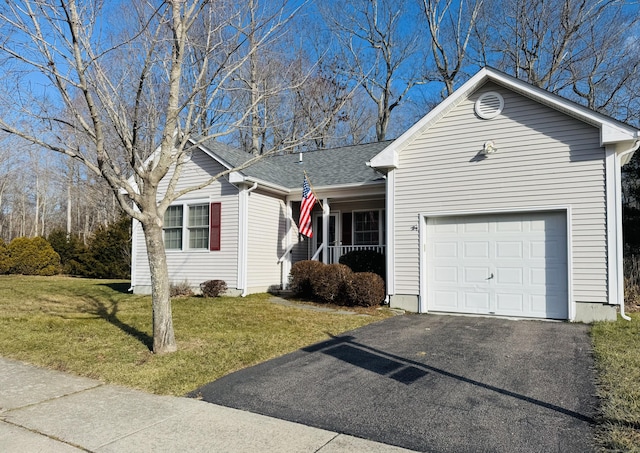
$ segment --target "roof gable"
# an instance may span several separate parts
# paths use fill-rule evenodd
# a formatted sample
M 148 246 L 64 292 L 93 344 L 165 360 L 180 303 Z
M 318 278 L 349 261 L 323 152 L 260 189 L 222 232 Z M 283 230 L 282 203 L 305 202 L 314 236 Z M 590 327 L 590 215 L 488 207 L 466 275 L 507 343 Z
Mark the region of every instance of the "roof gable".
M 386 148 L 371 159 L 370 166 L 377 168 L 395 168 L 398 164 L 398 153 L 417 137 L 430 128 L 465 99 L 485 84 L 490 81 L 593 126 L 600 130 L 600 146 L 626 142 L 636 142 L 640 137 L 640 131 L 628 125 L 579 105 L 562 97 L 544 90 L 504 73 L 491 68 L 485 67 L 476 74 Z

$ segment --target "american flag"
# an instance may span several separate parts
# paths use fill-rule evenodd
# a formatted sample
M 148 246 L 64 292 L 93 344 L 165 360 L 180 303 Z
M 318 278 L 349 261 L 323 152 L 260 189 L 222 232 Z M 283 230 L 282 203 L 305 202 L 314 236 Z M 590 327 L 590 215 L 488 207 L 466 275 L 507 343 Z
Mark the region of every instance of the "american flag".
M 299 225 L 299 232 L 308 237 L 312 237 L 312 231 L 311 212 L 316 202 L 316 198 L 311 189 L 306 177 L 305 175 L 303 183 L 302 199 L 301 203 Z

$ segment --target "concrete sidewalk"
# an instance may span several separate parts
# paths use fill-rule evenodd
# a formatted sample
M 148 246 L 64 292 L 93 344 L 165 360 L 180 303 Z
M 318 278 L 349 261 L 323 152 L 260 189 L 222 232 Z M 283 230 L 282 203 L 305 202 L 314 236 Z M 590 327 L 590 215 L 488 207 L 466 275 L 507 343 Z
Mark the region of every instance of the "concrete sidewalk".
M 47 452 L 60 453 L 85 451 L 96 452 L 173 452 L 180 451 L 199 452 L 315 452 L 326 453 L 349 452 L 402 452 L 407 450 L 354 437 L 186 398 L 153 395 L 33 366 L 0 357 L 0 452 Z

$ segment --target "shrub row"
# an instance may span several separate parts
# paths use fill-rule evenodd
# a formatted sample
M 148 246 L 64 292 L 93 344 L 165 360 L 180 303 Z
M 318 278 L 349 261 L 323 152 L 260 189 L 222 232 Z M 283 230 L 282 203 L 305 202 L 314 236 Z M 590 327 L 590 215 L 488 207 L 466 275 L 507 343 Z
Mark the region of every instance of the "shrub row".
M 332 264 L 326 265 L 317 261 L 306 260 L 295 263 L 292 267 L 289 281 L 290 287 L 298 296 L 317 300 L 328 303 L 351 306 L 373 306 L 380 305 L 385 297 L 385 285 L 383 279 L 377 274 L 370 272 L 354 272 L 347 266 L 343 264 Z
M 15 238 L 8 245 L 0 239 L 0 274 L 51 275 L 60 273 L 95 278 L 130 278 L 131 249 L 130 220 L 124 217 L 117 222 L 106 227 L 99 227 L 88 240 L 87 246 L 76 234 L 69 235 L 63 230 L 54 230 L 47 239 L 41 237 L 29 238 L 25 237 Z

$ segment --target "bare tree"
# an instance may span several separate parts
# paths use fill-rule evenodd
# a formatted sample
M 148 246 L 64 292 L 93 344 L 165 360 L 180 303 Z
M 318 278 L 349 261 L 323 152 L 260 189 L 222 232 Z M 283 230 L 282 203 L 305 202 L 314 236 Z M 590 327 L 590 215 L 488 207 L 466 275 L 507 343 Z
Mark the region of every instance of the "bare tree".
M 420 48 L 419 41 L 421 34 L 415 32 L 414 18 L 410 17 L 409 2 L 402 0 L 353 0 L 349 1 L 339 0 L 326 4 L 322 9 L 322 13 L 338 44 L 343 64 L 340 70 L 362 86 L 377 107 L 376 136 L 378 141 L 385 140 L 390 121 L 392 111 L 400 105 L 411 88 L 422 80 L 413 60 Z
M 623 0 L 509 0 L 501 3 L 485 2 L 481 23 L 477 28 L 479 54 L 483 61 L 506 71 L 536 86 L 571 97 L 571 93 L 566 93 L 578 82 L 580 95 L 589 104 L 584 95 L 582 83 L 595 66 L 600 72 L 605 62 L 615 65 L 628 63 L 617 62 L 613 57 L 618 53 L 616 49 L 620 41 L 619 36 L 639 21 L 636 15 L 630 15 L 623 10 L 627 3 Z
M 454 92 L 455 82 L 458 78 L 467 60 L 467 54 L 476 26 L 482 8 L 483 0 L 422 0 L 421 5 L 428 29 L 430 38 L 431 58 L 427 59 L 433 63 L 434 69 L 426 73 L 426 80 L 443 82 L 446 97 Z
M 297 74 L 294 81 L 290 74 L 291 47 L 284 45 L 283 36 L 288 32 L 288 28 L 297 12 L 304 6 L 306 2 L 298 3 L 287 0 L 249 0 L 244 4 L 235 26 L 246 43 L 240 50 L 238 58 L 245 61 L 231 80 L 230 88 L 234 90 L 239 112 L 248 112 L 239 132 L 242 147 L 256 157 L 272 148 L 281 146 L 289 137 L 279 131 L 285 123 L 280 112 L 281 97 L 288 89 L 290 81 L 294 86 L 301 84 L 305 79 L 303 74 Z
M 21 93 L 18 102 L 11 102 L 5 91 L 4 107 L 9 113 L 0 120 L 2 130 L 20 137 L 45 149 L 66 155 L 81 163 L 93 174 L 105 180 L 124 211 L 140 222 L 144 233 L 152 280 L 153 320 L 153 352 L 166 353 L 177 350 L 172 322 L 168 274 L 162 231 L 164 212 L 173 201 L 191 191 L 205 187 L 227 172 L 216 175 L 196 186 L 180 188 L 178 184 L 194 145 L 233 132 L 244 122 L 251 110 L 227 122 L 230 113 L 215 108 L 224 109 L 227 83 L 247 61 L 247 30 L 237 28 L 238 2 L 197 0 L 139 1 L 113 4 L 109 2 L 65 0 L 57 1 L 23 0 L 0 5 L 0 26 L 4 39 L 0 44 L 4 72 L 14 74 L 15 85 L 5 84 L 4 88 Z M 29 92 L 23 84 L 25 76 L 37 78 L 44 88 Z M 162 179 L 167 180 L 166 191 L 160 193 L 158 187 Z M 255 158 L 247 161 L 242 168 L 254 162 Z

